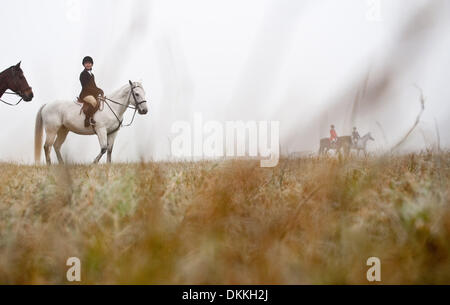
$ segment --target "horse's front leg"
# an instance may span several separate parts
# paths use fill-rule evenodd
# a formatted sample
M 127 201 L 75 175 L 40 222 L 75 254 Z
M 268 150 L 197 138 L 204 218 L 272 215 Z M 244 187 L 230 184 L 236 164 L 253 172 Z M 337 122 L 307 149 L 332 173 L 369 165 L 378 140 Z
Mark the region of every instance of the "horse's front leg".
M 107 150 L 107 133 L 106 128 L 99 128 L 101 129 L 96 129 L 96 131 L 98 138 L 101 150 L 99 154 L 95 159 L 93 163 L 96 164 L 98 163 Z
M 349 145 L 345 145 L 343 148 L 344 153 L 344 157 L 347 158 L 349 157 L 350 153 L 350 147 Z
M 112 155 L 113 145 L 109 146 L 111 145 L 108 145 L 107 152 L 107 163 L 111 163 L 112 161 Z
M 112 156 L 112 152 L 116 135 L 117 135 L 117 132 L 116 132 L 112 134 L 107 136 L 107 162 L 110 163 L 111 163 Z

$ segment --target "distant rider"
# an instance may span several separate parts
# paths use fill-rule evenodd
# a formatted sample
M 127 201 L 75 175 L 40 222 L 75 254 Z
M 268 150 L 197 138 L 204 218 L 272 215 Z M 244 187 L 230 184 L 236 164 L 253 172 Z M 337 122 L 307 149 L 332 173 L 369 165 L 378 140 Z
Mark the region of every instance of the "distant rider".
M 337 142 L 338 138 L 335 128 L 335 126 L 333 125 L 331 125 L 330 134 L 330 140 L 331 144 L 335 144 Z
M 359 132 L 358 132 L 356 127 L 353 127 L 352 137 L 352 141 L 355 146 L 357 144 L 359 139 L 361 138 Z

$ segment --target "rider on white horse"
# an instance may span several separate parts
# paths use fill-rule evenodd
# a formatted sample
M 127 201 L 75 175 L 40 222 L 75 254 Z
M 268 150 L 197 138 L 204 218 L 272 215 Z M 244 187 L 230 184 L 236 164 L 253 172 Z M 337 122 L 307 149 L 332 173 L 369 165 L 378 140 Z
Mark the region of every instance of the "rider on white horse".
M 51 165 L 50 154 L 51 148 L 54 148 L 59 162 L 64 163 L 60 150 L 69 132 L 71 132 L 82 135 L 97 135 L 101 150 L 94 162 L 98 163 L 102 156 L 107 152 L 108 162 L 111 162 L 111 154 L 113 149 L 115 138 L 119 130 L 123 126 L 129 126 L 133 122 L 123 125 L 123 117 L 126 110 L 131 109 L 143 115 L 148 112 L 144 89 L 141 83 L 128 81 L 130 82 L 110 95 L 104 98 L 105 108 L 95 114 L 96 122 L 95 126 L 90 125 L 86 127 L 80 114 L 80 105 L 69 101 L 57 101 L 45 104 L 41 107 L 36 117 L 35 138 L 35 158 L 36 162 L 40 162 L 41 149 L 44 148 L 47 163 Z M 43 147 L 42 147 L 43 129 L 46 133 L 46 139 Z
M 352 144 L 355 145 L 359 142 L 358 141 L 361 137 L 356 127 L 353 127 L 352 138 Z
M 85 127 L 94 126 L 95 124 L 93 117 L 95 113 L 98 109 L 99 104 L 98 97 L 100 96 L 104 97 L 104 93 L 102 89 L 98 88 L 95 82 L 95 77 L 92 72 L 93 60 L 91 56 L 87 56 L 83 59 L 82 63 L 85 69 L 81 73 L 79 78 L 82 86 L 82 90 L 78 99 L 85 104 L 83 108 L 84 112 L 86 116 L 85 121 Z

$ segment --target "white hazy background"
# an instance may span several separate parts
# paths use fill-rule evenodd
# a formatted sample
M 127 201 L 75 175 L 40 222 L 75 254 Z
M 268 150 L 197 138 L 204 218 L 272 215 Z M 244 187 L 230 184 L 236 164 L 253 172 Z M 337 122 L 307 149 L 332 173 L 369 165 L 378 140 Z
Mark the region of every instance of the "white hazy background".
M 81 61 L 85 55 L 92 55 L 97 83 L 108 94 L 131 80 L 143 82 L 149 103 L 149 115 L 137 117 L 133 126 L 120 130 L 112 157 L 114 161 L 160 160 L 170 156 L 171 124 L 177 120 L 192 120 L 194 112 L 202 113 L 204 120 L 234 121 L 239 120 L 279 120 L 282 153 L 317 150 L 319 139 L 328 136 L 329 124 L 335 124 L 339 134 L 349 134 L 353 125 L 358 125 L 361 134 L 371 131 L 377 141 L 369 143 L 372 151 L 387 150 L 397 143 L 413 124 L 420 109 L 420 92 L 414 85 L 421 87 L 426 98 L 425 109 L 420 123 L 404 145 L 404 149 L 420 150 L 437 144 L 436 125 L 440 132 L 441 148 L 449 147 L 450 73 L 450 0 L 175 0 L 17 0 L 4 3 L 0 15 L 2 31 L 1 71 L 22 60 L 22 67 L 35 95 L 33 102 L 13 108 L 0 104 L 0 160 L 27 163 L 33 162 L 34 123 L 36 113 L 42 104 L 61 99 L 73 101 L 80 91 L 79 75 L 82 70 Z M 62 149 L 65 158 L 77 162 L 90 162 L 100 150 L 96 137 L 79 136 L 71 133 Z M 126 114 L 127 122 L 131 117 L 131 112 Z M 4 95 L 10 101 L 15 98 Z

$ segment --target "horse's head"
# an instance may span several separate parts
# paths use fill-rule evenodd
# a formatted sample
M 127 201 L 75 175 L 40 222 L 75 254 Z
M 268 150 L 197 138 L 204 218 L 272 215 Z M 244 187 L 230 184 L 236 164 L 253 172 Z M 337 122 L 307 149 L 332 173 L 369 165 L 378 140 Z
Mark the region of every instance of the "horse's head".
M 370 140 L 375 141 L 375 140 L 372 136 L 370 132 L 366 134 L 361 138 L 364 142 L 366 142 Z
M 24 100 L 28 102 L 32 100 L 34 96 L 32 89 L 29 85 L 20 66 L 20 61 L 18 64 L 9 68 L 9 77 L 7 77 L 7 88 L 11 90 L 20 96 Z
M 131 105 L 135 106 L 139 114 L 143 115 L 147 114 L 148 110 L 147 106 L 146 95 L 145 91 L 141 83 L 137 82 L 131 82 L 131 80 L 129 81 L 132 99 L 131 97 Z

